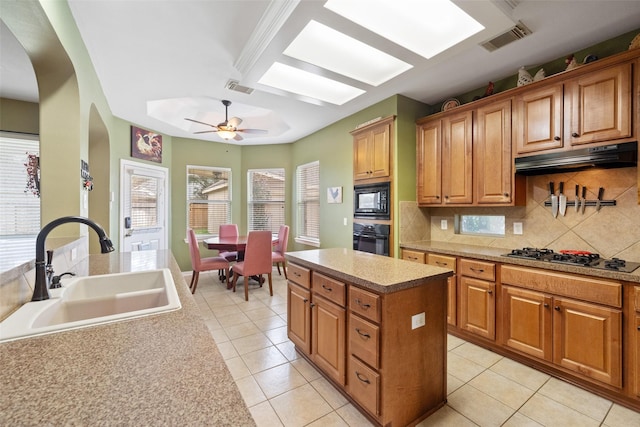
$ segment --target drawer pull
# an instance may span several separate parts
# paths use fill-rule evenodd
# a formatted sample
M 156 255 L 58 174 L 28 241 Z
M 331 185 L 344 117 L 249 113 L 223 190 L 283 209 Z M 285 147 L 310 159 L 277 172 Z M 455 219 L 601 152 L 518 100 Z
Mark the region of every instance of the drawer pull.
M 365 309 L 367 309 L 371 307 L 371 305 L 369 304 L 363 304 L 361 300 L 357 298 L 356 297 L 355 302 L 356 304 Z
M 480 269 L 472 267 L 470 267 L 470 270 L 477 273 L 483 273 L 484 271 L 484 269 Z
M 325 290 L 329 292 L 332 292 L 332 288 L 327 286 L 323 284 L 322 287 Z
M 365 384 L 370 384 L 370 382 L 367 378 L 362 375 L 357 371 L 355 372 L 358 379 L 362 382 L 367 383 Z
M 367 339 L 369 339 L 371 337 L 368 333 L 364 332 L 360 332 L 362 331 L 358 328 L 355 328 L 356 332 L 361 336 Z
M 440 266 L 448 266 L 448 264 L 449 263 L 445 262 L 436 261 L 436 264 Z
M 294 271 L 293 274 L 294 272 L 294 276 L 299 277 L 301 277 L 301 274 L 297 272 Z

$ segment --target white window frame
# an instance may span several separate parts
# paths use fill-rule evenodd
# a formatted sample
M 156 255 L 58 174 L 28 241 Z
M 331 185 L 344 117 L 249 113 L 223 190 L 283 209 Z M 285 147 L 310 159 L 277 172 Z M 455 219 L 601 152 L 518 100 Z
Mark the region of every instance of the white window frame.
M 285 168 L 265 168 L 263 169 L 249 169 L 247 172 L 247 225 L 248 231 L 259 230 L 270 230 L 274 235 L 278 233 L 280 226 L 285 224 L 285 193 L 286 189 L 285 172 Z M 261 199 L 254 199 L 253 187 L 256 183 L 254 178 L 259 175 L 271 175 L 280 180 L 278 185 L 273 187 L 274 192 L 270 192 L 270 196 L 275 193 L 275 197 L 269 197 Z M 263 228 L 256 227 L 254 212 L 254 205 L 270 206 L 276 209 L 281 205 L 281 212 L 272 217 L 276 219 L 276 223 L 271 223 L 269 228 Z M 281 198 L 276 195 L 282 194 Z
M 227 218 L 220 223 L 231 223 L 232 213 L 232 172 L 231 168 L 227 168 L 195 165 L 186 165 L 186 194 L 187 198 L 186 203 L 186 227 L 185 231 L 190 228 L 190 215 L 189 211 L 191 203 L 198 204 L 210 204 L 214 205 L 219 204 L 226 204 L 228 207 L 227 211 L 228 213 Z M 226 172 L 228 175 L 228 199 L 224 200 L 213 200 L 189 199 L 189 173 L 193 169 L 207 170 L 221 172 Z M 219 230 L 216 226 L 214 229 L 210 229 L 208 233 L 197 233 L 196 235 L 198 239 L 204 239 L 218 235 Z
M 320 161 L 315 161 L 309 163 L 303 164 L 296 167 L 296 225 L 297 234 L 294 240 L 299 243 L 320 248 Z M 316 236 L 304 234 L 309 227 L 305 222 L 306 218 L 304 212 L 309 211 L 306 207 L 307 203 L 317 201 L 317 218 L 314 218 L 317 225 L 315 232 Z M 317 189 L 315 192 L 303 187 L 302 174 L 314 168 L 317 169 Z

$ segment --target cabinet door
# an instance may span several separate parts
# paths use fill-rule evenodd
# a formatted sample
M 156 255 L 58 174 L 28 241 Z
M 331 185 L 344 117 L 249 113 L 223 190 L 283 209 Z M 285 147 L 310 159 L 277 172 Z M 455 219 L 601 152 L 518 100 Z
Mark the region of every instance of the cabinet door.
M 465 330 L 491 340 L 495 339 L 495 283 L 487 281 L 461 276 L 460 281 L 460 327 Z
M 625 64 L 590 73 L 567 82 L 566 87 L 567 92 L 570 96 L 570 100 L 567 104 L 567 114 L 568 118 L 567 133 L 572 145 L 584 144 L 630 137 L 631 133 L 631 64 Z
M 472 118 L 472 111 L 449 115 L 442 120 L 442 130 L 443 134 L 442 145 L 442 191 L 444 204 L 471 204 L 473 200 L 472 185 L 473 181 L 472 172 L 473 127 Z
M 636 396 L 640 397 L 640 314 L 636 313 L 635 318 L 635 328 L 632 333 L 635 340 L 635 365 L 631 367 L 634 372 L 635 376 L 635 390 Z
M 345 315 L 345 309 L 314 295 L 312 307 L 312 352 L 311 356 L 314 363 L 339 384 L 345 385 L 345 334 L 346 330 Z
M 541 293 L 502 285 L 502 295 L 504 342 L 506 346 L 538 358 L 551 361 L 552 355 L 552 312 L 551 308 L 552 298 Z
M 512 141 L 511 118 L 511 99 L 478 108 L 477 113 L 476 135 L 473 146 L 474 150 L 473 156 L 475 165 L 474 170 L 476 186 L 475 190 L 477 202 L 481 204 L 487 203 L 496 204 L 510 204 L 512 200 L 512 158 L 511 149 Z
M 622 314 L 620 310 L 611 309 L 560 297 L 554 297 L 553 333 L 554 337 L 553 362 L 590 378 L 618 387 L 622 386 Z
M 442 203 L 441 196 L 441 182 L 442 160 L 441 144 L 442 140 L 442 131 L 440 119 L 423 124 L 418 127 L 417 144 L 417 201 L 419 205 L 439 205 Z
M 539 151 L 561 148 L 563 147 L 563 84 L 552 86 L 525 92 L 515 98 L 515 130 L 514 134 L 517 154 L 529 153 Z
M 288 308 L 287 329 L 289 339 L 302 351 L 308 355 L 311 349 L 311 328 L 310 291 L 294 284 L 289 281 L 287 295 Z
M 371 143 L 370 136 L 369 132 L 357 135 L 354 138 L 354 180 L 371 178 L 371 161 L 370 157 L 373 151 L 370 148 Z
M 370 169 L 372 173 L 370 177 L 374 178 L 387 177 L 390 175 L 390 144 L 391 124 L 387 124 L 373 129 L 370 136 L 371 142 L 370 148 L 371 152 L 370 158 L 371 160 Z
M 457 282 L 456 275 L 447 278 L 447 289 L 448 293 L 447 298 L 447 323 L 454 326 L 457 324 Z M 435 254 L 427 254 L 427 264 L 452 269 L 455 274 L 456 268 L 456 258 L 448 256 Z

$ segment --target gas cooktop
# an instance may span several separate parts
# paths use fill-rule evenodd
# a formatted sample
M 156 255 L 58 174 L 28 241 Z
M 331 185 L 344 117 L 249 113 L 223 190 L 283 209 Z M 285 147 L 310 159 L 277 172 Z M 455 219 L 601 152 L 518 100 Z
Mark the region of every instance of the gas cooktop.
M 562 250 L 557 253 L 550 249 L 526 248 L 514 249 L 510 253 L 503 255 L 508 257 L 528 259 L 583 267 L 604 270 L 630 273 L 640 267 L 640 263 L 634 262 L 629 262 L 618 258 L 606 259 L 601 258 L 599 254 L 592 253 L 587 251 L 567 250 Z

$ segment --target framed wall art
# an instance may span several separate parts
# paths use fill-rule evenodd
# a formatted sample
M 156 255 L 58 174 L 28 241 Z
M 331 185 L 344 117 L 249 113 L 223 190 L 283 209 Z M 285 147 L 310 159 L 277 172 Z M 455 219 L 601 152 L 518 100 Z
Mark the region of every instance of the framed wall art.
M 327 190 L 327 203 L 333 204 L 336 203 L 342 203 L 342 187 L 328 187 Z
M 162 135 L 143 129 L 131 125 L 131 157 L 162 163 Z

